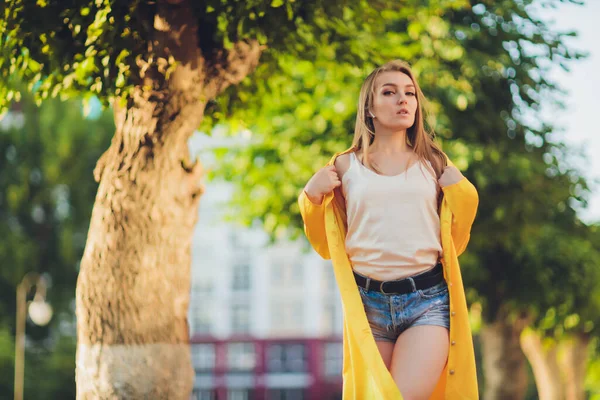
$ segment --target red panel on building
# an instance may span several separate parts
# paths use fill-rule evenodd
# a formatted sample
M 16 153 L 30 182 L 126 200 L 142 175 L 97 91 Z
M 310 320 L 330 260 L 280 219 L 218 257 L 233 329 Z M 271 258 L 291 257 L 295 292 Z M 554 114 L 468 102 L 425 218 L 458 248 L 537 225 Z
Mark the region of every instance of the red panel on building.
M 280 338 L 258 339 L 247 336 L 232 337 L 222 340 L 207 336 L 194 336 L 191 340 L 192 359 L 196 373 L 196 377 L 192 399 L 201 400 L 338 400 L 342 398 L 342 342 L 341 337 L 311 338 Z

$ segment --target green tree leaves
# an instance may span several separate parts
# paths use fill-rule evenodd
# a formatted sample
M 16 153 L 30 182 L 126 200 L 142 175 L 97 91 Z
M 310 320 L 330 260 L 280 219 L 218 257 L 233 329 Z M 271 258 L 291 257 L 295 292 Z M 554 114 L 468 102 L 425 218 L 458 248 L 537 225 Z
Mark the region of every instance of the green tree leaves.
M 4 267 L 0 271 L 0 357 L 11 355 L 8 363 L 1 363 L 9 368 L 0 380 L 3 393 L 12 393 L 14 341 L 7 339 L 8 332 L 14 331 L 15 317 L 15 288 L 28 271 L 46 272 L 53 282 L 47 294 L 55 315 L 49 329 L 28 325 L 27 330 L 30 345 L 26 357 L 26 397 L 37 398 L 43 397 L 66 398 L 74 396 L 74 366 L 75 332 L 64 332 L 64 325 L 72 326 L 74 317 L 72 307 L 79 264 L 83 251 L 92 207 L 97 187 L 92 174 L 96 161 L 108 145 L 114 129 L 111 116 L 105 113 L 94 119 L 83 117 L 81 103 L 74 101 L 64 103 L 58 100 L 45 101 L 38 109 L 31 96 L 25 93 L 20 102 L 14 102 L 10 110 L 0 121 L 0 234 L 0 257 Z M 41 383 L 33 379 L 33 375 L 45 377 Z M 20 87 L 13 90 L 24 90 Z

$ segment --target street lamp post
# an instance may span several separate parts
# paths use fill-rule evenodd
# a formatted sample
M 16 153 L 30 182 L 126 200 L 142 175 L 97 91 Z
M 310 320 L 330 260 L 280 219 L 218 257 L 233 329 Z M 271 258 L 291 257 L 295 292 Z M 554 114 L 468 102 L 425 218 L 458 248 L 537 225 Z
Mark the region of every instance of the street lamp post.
M 44 278 L 35 272 L 31 272 L 25 275 L 21 283 L 17 286 L 16 297 L 17 306 L 16 325 L 15 352 L 14 395 L 14 400 L 23 400 L 24 378 L 24 361 L 25 339 L 25 332 L 27 312 L 27 295 L 34 285 L 36 290 L 33 301 L 29 305 L 29 315 L 32 321 L 38 325 L 46 325 L 50 320 L 52 316 L 52 308 L 45 300 L 47 285 Z

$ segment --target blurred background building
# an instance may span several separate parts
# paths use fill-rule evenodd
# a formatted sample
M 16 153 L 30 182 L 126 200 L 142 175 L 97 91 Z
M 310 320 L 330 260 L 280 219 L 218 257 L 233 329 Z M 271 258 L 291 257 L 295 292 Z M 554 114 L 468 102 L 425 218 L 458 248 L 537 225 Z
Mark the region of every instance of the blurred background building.
M 192 355 L 196 376 L 193 398 L 204 400 L 230 400 L 267 399 L 272 400 L 341 399 L 342 343 L 342 315 L 341 304 L 330 261 L 321 259 L 314 251 L 307 251 L 305 240 L 269 244 L 267 236 L 259 227 L 247 228 L 225 222 L 222 211 L 233 194 L 233 187 L 225 182 L 208 182 L 201 202 L 199 220 L 193 240 L 192 259 L 192 288 L 189 314 Z M 191 144 L 193 154 L 201 148 L 203 164 L 209 166 L 211 162 L 209 150 L 212 146 L 222 146 L 228 139 L 196 135 Z

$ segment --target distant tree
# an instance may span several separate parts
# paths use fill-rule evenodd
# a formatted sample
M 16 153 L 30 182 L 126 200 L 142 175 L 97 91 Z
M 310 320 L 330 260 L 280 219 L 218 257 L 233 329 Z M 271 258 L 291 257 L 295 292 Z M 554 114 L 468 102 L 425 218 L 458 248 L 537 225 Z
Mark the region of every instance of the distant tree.
M 190 284 L 190 245 L 202 188 L 199 183 L 202 172 L 201 164 L 190 161 L 187 140 L 205 116 L 205 107 L 228 87 L 238 84 L 261 64 L 263 73 L 254 79 L 268 79 L 290 55 L 299 60 L 313 60 L 323 47 L 340 63 L 358 65 L 369 56 L 362 38 L 371 38 L 370 31 L 383 33 L 386 18 L 417 13 L 424 7 L 420 1 L 394 2 L 356 0 L 346 1 L 257 0 L 229 2 L 218 0 L 195 2 L 187 0 L 131 1 L 91 0 L 74 2 L 13 0 L 0 5 L 3 20 L 0 25 L 0 76 L 6 80 L 14 73 L 30 84 L 39 98 L 93 94 L 114 107 L 116 130 L 110 149 L 99 159 L 95 172 L 99 187 L 77 285 L 78 359 L 77 368 L 78 398 L 128 397 L 188 398 L 194 376 L 189 352 L 187 314 Z M 6 105 L 16 93 L 0 84 L 0 101 Z M 443 7 L 462 7 L 466 1 L 452 1 Z M 436 0 L 426 7 L 442 9 Z
M 16 303 L 16 287 L 27 272 L 34 271 L 46 274 L 52 282 L 47 294 L 55 315 L 47 327 L 39 327 L 29 323 L 26 330 L 28 341 L 25 362 L 25 398 L 75 398 L 74 376 L 75 350 L 74 310 L 75 286 L 97 186 L 92 177 L 96 160 L 109 145 L 114 127 L 112 119 L 108 113 L 101 113 L 91 118 L 84 118 L 81 101 L 46 100 L 38 107 L 30 94 L 24 92 L 20 99 L 12 103 L 9 110 L 0 119 L 0 249 L 0 345 L 0 393 L 12 395 L 14 378 L 14 342 Z M 65 325 L 73 325 L 72 332 L 63 331 Z
M 248 127 L 255 142 L 250 149 L 220 155 L 226 176 L 243 181 L 236 210 L 247 223 L 259 218 L 269 232 L 278 235 L 289 223 L 301 224 L 295 200 L 300 187 L 331 154 L 349 144 L 358 85 L 370 68 L 394 57 L 411 61 L 438 117 L 434 124 L 445 149 L 480 191 L 482 202 L 468 253 L 462 259 L 470 300 L 483 304 L 485 327 L 482 333 L 486 361 L 501 355 L 510 363 L 486 363 L 486 398 L 519 398 L 523 391 L 524 358 L 517 340 L 524 324 L 512 324 L 532 302 L 543 301 L 527 291 L 526 282 L 542 280 L 543 270 L 524 265 L 523 242 L 557 218 L 575 218 L 571 200 L 584 200 L 586 184 L 561 162 L 562 147 L 549 141 L 550 126 L 529 123 L 523 115 L 556 92 L 546 73 L 545 64 L 567 63 L 578 56 L 565 47 L 562 33 L 554 33 L 527 11 L 533 0 L 396 2 L 370 1 L 302 1 L 194 2 L 183 0 L 144 2 L 105 1 L 68 3 L 15 0 L 2 6 L 0 75 L 6 78 L 15 72 L 36 87 L 38 96 L 96 94 L 106 103 L 114 99 L 116 130 L 111 147 L 101 158 L 95 170 L 99 188 L 78 283 L 78 393 L 80 397 L 188 397 L 193 378 L 188 347 L 187 314 L 191 236 L 202 190 L 198 182 L 203 168 L 189 159 L 186 141 L 206 115 L 205 128 L 227 121 L 232 132 Z M 6 89 L 0 99 L 10 100 L 14 93 Z
M 248 89 L 233 95 L 243 101 L 242 107 L 232 107 L 227 97 L 221 97 L 220 110 L 229 117 L 225 130 L 234 134 L 246 128 L 249 144 L 232 151 L 223 149 L 217 152 L 220 162 L 212 174 L 237 183 L 238 193 L 234 197 L 230 214 L 249 225 L 259 219 L 274 238 L 288 234 L 298 237 L 303 232 L 297 202 L 298 193 L 316 169 L 325 164 L 333 153 L 350 146 L 360 84 L 371 68 L 391 58 L 402 58 L 410 61 L 437 118 L 432 120 L 444 149 L 479 191 L 480 203 L 468 250 L 461 258 L 469 302 L 482 305 L 483 321 L 481 330 L 485 399 L 524 398 L 528 383 L 526 362 L 519 339 L 524 328 L 535 321 L 538 313 L 563 301 L 557 294 L 564 291 L 577 292 L 581 272 L 567 262 L 571 252 L 546 256 L 539 251 L 554 242 L 560 250 L 588 248 L 574 207 L 585 204 L 589 192 L 584 175 L 569 164 L 570 149 L 552 138 L 553 126 L 540 118 L 537 111 L 543 102 L 558 102 L 562 91 L 549 77 L 549 69 L 559 65 L 565 68 L 583 55 L 565 46 L 565 33 L 555 31 L 537 18 L 531 7 L 558 2 L 508 1 L 471 1 L 469 6 L 442 10 L 434 7 L 389 17 L 383 36 L 377 30 L 361 34 L 366 63 L 356 66 L 341 65 L 324 47 L 315 63 L 298 63 L 291 57 L 284 61 L 280 74 L 244 82 Z M 589 261 L 593 260 L 593 252 L 584 255 Z M 245 92 L 261 94 L 258 99 Z M 255 76 L 262 77 L 260 66 Z M 297 99 L 289 93 L 300 93 Z
M 549 294 L 531 308 L 532 324 L 521 336 L 522 347 L 532 367 L 538 389 L 540 400 L 552 400 L 557 399 L 578 400 L 586 398 L 586 385 L 588 365 L 593 358 L 589 357 L 590 349 L 594 338 L 598 339 L 600 326 L 600 225 L 592 226 L 582 226 L 564 229 L 558 223 L 553 227 L 548 227 L 527 244 L 533 247 L 529 253 L 537 256 L 527 264 L 539 264 L 546 272 L 544 277 L 546 281 L 538 288 L 532 286 L 531 290 L 546 290 Z

